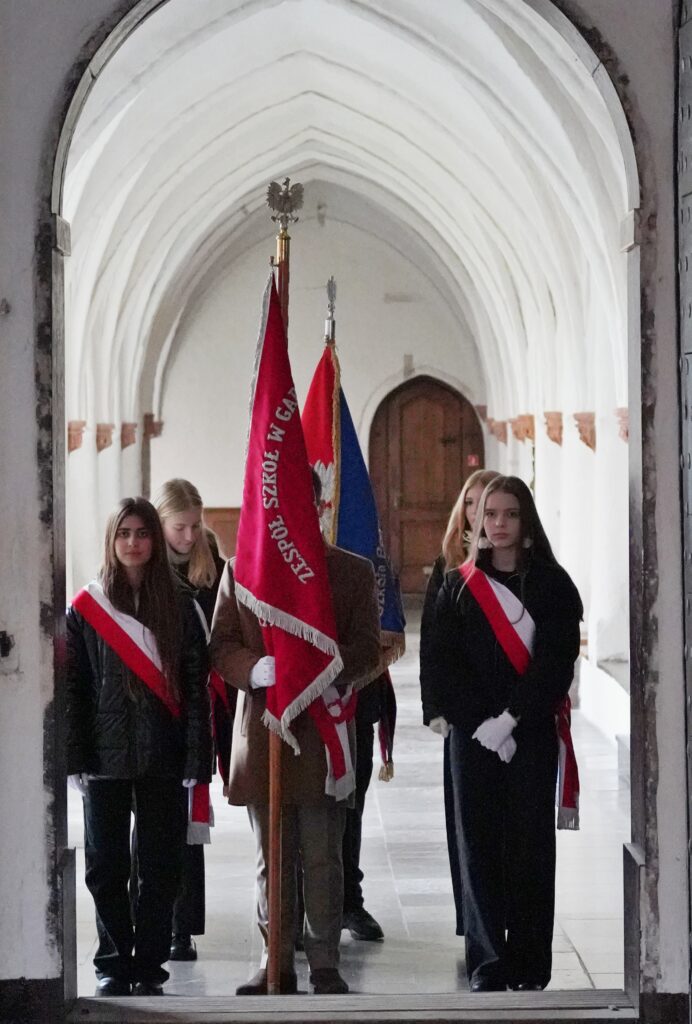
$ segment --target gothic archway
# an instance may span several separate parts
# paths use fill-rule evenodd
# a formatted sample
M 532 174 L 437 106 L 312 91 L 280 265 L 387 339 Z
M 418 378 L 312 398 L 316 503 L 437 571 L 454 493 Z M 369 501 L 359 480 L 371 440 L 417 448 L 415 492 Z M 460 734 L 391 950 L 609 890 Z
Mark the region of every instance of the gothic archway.
M 75 96 L 75 100 L 66 120 L 56 163 L 55 185 L 53 195 L 53 209 L 58 227 L 57 270 L 54 286 L 58 292 L 60 287 L 60 264 L 62 256 L 67 254 L 69 247 L 65 240 L 68 236 L 67 226 L 61 220 L 62 185 L 69 139 L 88 91 L 88 76 L 85 83 Z M 147 1 L 135 6 L 99 52 L 97 60 L 100 67 L 104 66 L 110 56 L 147 17 L 164 4 Z M 566 36 L 581 56 L 593 54 L 574 27 L 547 1 L 543 3 L 535 3 L 536 8 L 545 10 L 552 24 Z M 624 133 L 624 154 L 629 176 L 629 190 L 632 208 L 636 209 L 638 188 L 630 134 Z M 624 116 L 612 86 L 607 78 L 599 80 L 599 87 L 605 90 L 610 111 L 619 128 L 624 125 Z M 64 430 L 64 419 L 59 401 L 54 404 L 57 418 L 54 424 L 56 435 Z M 639 328 L 635 323 L 630 338 L 630 344 L 639 347 Z M 640 396 L 636 388 L 636 393 L 630 392 L 630 403 L 639 405 Z M 54 338 L 61 339 L 59 321 L 55 321 Z M 635 501 L 640 502 L 640 495 L 635 495 Z M 631 251 L 636 250 L 632 239 Z

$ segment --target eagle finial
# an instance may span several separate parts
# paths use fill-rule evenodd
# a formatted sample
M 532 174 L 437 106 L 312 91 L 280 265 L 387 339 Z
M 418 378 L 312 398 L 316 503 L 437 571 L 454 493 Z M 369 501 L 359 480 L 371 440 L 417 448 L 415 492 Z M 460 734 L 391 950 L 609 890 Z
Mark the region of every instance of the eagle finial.
M 290 178 L 286 177 L 280 185 L 278 181 L 272 181 L 267 188 L 266 198 L 268 206 L 275 212 L 271 220 L 279 223 L 282 229 L 286 230 L 289 223 L 295 222 L 299 219 L 294 213 L 303 207 L 303 196 L 304 192 L 303 185 L 299 183 L 290 184 Z

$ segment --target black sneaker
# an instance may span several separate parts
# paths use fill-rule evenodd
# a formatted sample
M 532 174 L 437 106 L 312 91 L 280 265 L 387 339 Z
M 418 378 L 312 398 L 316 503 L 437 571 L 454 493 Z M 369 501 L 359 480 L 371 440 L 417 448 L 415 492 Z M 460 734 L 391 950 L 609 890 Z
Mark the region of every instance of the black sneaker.
M 175 961 L 195 961 L 197 958 L 197 953 L 194 941 L 190 935 L 182 933 L 173 934 L 169 959 Z
M 108 976 L 103 976 L 98 980 L 95 995 L 98 996 L 108 997 L 129 996 L 131 993 L 131 985 L 129 981 L 114 977 Z
M 131 995 L 144 997 L 153 996 L 163 996 L 163 989 L 162 984 L 150 981 L 139 981 L 134 984 Z
M 362 907 L 356 909 L 344 912 L 342 919 L 342 928 L 348 929 L 352 937 L 357 940 L 368 941 L 379 941 L 383 940 L 384 936 L 383 930 L 376 920 Z

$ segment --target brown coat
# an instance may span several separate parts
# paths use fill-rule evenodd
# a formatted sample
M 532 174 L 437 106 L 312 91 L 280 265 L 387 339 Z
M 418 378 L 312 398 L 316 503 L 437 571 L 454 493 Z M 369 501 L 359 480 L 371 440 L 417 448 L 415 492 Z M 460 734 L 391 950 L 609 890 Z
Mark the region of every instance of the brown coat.
M 237 805 L 268 803 L 268 728 L 261 722 L 265 706 L 265 690 L 249 690 L 249 676 L 252 668 L 265 653 L 259 623 L 254 614 L 236 601 L 232 565 L 229 561 L 222 576 L 212 625 L 211 640 L 212 664 L 228 684 L 240 691 L 234 723 L 229 788 L 229 803 Z M 366 684 L 376 671 L 380 658 L 380 626 L 373 567 L 369 561 L 339 548 L 326 545 L 327 565 L 333 600 L 340 654 L 345 667 L 335 681 L 338 685 L 352 683 L 357 690 Z M 332 799 L 323 793 L 327 771 L 325 747 L 309 714 L 306 710 L 293 721 L 291 728 L 298 741 L 301 753 L 297 757 L 287 743 L 282 746 L 282 802 L 286 804 L 310 804 Z M 355 728 L 353 721 L 348 725 L 351 752 L 355 763 Z

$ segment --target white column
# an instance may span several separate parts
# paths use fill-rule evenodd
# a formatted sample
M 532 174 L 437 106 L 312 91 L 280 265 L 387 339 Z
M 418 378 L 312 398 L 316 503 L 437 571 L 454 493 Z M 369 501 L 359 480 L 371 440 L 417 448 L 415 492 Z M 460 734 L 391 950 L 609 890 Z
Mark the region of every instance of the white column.
M 562 447 L 547 436 L 544 416 L 543 412 L 535 414 L 535 499 L 540 518 L 549 540 L 556 553 L 559 549 L 560 539 L 561 478 L 563 457 Z
M 590 658 L 597 662 L 607 659 L 628 660 L 629 643 L 628 492 L 628 446 L 618 435 L 618 424 L 613 410 L 597 416 L 597 444 L 595 458 L 593 501 L 594 524 L 591 557 L 591 599 L 588 624 Z
M 555 554 L 574 581 L 579 590 L 585 609 L 589 608 L 591 592 L 591 576 L 590 572 L 592 537 L 594 526 L 593 503 L 594 453 L 580 440 L 572 411 L 564 412 L 563 420 L 562 471 L 560 479 L 560 526 L 559 541 Z
M 92 579 L 101 559 L 103 538 L 99 528 L 99 485 L 94 424 L 88 424 L 84 431 L 81 447 L 67 455 L 66 474 L 66 593 L 68 601 L 87 582 Z

